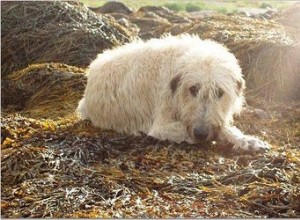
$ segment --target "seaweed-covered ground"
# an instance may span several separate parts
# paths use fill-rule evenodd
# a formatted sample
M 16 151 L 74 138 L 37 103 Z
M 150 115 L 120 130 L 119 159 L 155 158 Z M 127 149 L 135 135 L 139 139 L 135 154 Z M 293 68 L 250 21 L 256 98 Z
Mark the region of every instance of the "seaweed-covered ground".
M 143 135 L 136 137 L 119 134 L 94 128 L 88 121 L 80 121 L 73 112 L 76 106 L 70 106 L 68 116 L 43 119 L 39 117 L 31 117 L 30 111 L 13 113 L 2 112 L 1 143 L 1 207 L 2 217 L 95 217 L 99 218 L 120 217 L 158 217 L 162 218 L 171 217 L 300 217 L 300 102 L 271 103 L 256 99 L 247 101 L 249 105 L 235 123 L 247 133 L 257 135 L 270 142 L 272 146 L 270 152 L 253 155 L 238 155 L 231 151 L 229 146 L 204 143 L 193 145 L 162 142 Z
M 299 38 L 292 33 L 298 30 L 298 26 L 287 28 L 272 20 L 254 19 L 238 16 L 215 15 L 204 17 L 183 17 L 162 7 L 145 7 L 128 15 L 115 11 L 98 15 L 88 10 L 84 5 L 70 2 L 15 2 L 1 3 L 2 20 L 1 33 L 1 56 L 1 194 L 1 218 L 42 217 L 62 218 L 67 217 L 103 218 L 192 217 L 300 217 L 300 132 L 299 53 Z M 187 33 L 197 34 L 203 38 L 210 38 L 227 45 L 240 61 L 247 84 L 247 107 L 234 123 L 246 133 L 258 136 L 271 144 L 270 152 L 255 154 L 235 154 L 229 146 L 222 146 L 218 143 L 176 144 L 166 141 L 162 142 L 142 134 L 137 137 L 101 130 L 92 126 L 90 122 L 79 120 L 74 111 L 86 85 L 86 78 L 83 73 L 88 63 L 101 51 L 129 42 L 137 36 L 143 39 L 158 37 L 167 32 L 174 34 Z M 298 14 L 294 8 L 283 17 L 282 24 L 296 24 Z

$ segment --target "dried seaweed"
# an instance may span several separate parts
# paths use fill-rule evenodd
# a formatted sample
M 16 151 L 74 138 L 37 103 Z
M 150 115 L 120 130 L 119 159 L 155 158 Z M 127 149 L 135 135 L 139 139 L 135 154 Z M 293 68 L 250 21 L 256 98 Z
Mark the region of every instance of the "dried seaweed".
M 2 53 L 1 60 L 1 75 L 7 75 L 14 71 L 27 67 L 28 64 L 50 62 L 58 62 L 81 67 L 86 67 L 96 56 L 99 53 L 106 49 L 121 45 L 131 40 L 130 33 L 115 22 L 111 17 L 103 16 L 98 16 L 81 3 L 57 1 L 53 2 L 36 2 L 32 1 L 14 2 L 10 2 L 1 3 L 1 49 Z
M 84 69 L 57 63 L 49 63 L 47 64 L 37 64 L 31 65 L 27 68 L 13 73 L 7 76 L 2 78 L 2 92 L 1 96 L 2 100 L 2 108 L 17 111 L 23 110 L 23 114 L 25 114 L 27 110 L 31 117 L 42 117 L 46 114 L 48 118 L 52 115 L 56 117 L 61 117 L 69 113 L 74 110 L 74 107 L 78 101 L 82 96 L 86 83 L 86 78 L 84 73 Z
M 58 119 L 33 119 L 17 114 L 6 114 L 2 119 L 1 187 L 2 211 L 3 217 L 89 217 L 97 218 L 124 217 L 158 217 L 162 218 L 175 217 L 299 217 L 300 187 L 300 168 L 299 103 L 273 103 L 256 102 L 256 106 L 268 111 L 269 117 L 256 120 L 257 129 L 252 123 L 255 112 L 246 110 L 237 121 L 237 124 L 249 133 L 265 132 L 265 138 L 272 143 L 272 150 L 266 154 L 248 155 L 239 155 L 216 144 L 201 143 L 196 145 L 178 144 L 157 140 L 142 134 L 138 137 L 119 134 L 111 131 L 106 131 L 93 127 L 89 121 L 80 121 L 74 114 Z
M 258 218 L 267 217 L 300 217 L 300 101 L 270 102 L 253 96 L 246 99 L 249 105 L 236 121 L 236 125 L 248 134 L 257 135 L 271 143 L 271 151 L 263 154 L 237 154 L 232 151 L 230 146 L 222 146 L 217 143 L 177 144 L 166 141 L 160 141 L 142 134 L 138 136 L 125 135 L 93 127 L 89 121 L 82 121 L 73 113 L 82 94 L 86 81 L 83 69 L 58 63 L 32 65 L 20 71 L 12 72 L 2 78 L 1 151 L 1 216 L 8 218 L 37 217 L 68 218 L 117 218 L 220 217 Z M 41 19 L 51 20 L 60 23 L 60 19 L 66 19 L 66 24 L 62 21 L 63 26 L 82 19 L 82 13 L 65 13 L 65 7 L 73 9 L 77 3 L 54 2 L 36 3 L 30 2 L 14 3 L 4 2 L 5 13 L 27 4 L 25 14 L 38 13 L 36 9 L 40 4 L 48 10 L 57 4 L 64 7 L 56 14 L 43 12 L 27 23 L 22 23 L 24 29 L 32 29 L 31 25 L 39 27 Z M 235 39 L 233 31 L 230 38 L 240 42 L 237 37 L 245 34 L 246 44 L 236 44 L 236 51 L 243 60 L 247 60 L 247 54 L 251 52 L 250 69 L 254 57 L 272 56 L 266 64 L 271 66 L 274 56 L 273 52 L 294 48 L 288 37 L 281 43 L 282 35 L 274 34 L 274 38 L 278 37 L 279 42 L 271 42 L 267 49 L 257 49 L 256 37 L 252 37 L 253 41 L 247 42 L 248 37 L 254 30 L 241 30 Z M 2 23 L 5 30 L 12 25 L 17 25 L 15 18 Z M 216 26 L 217 37 L 222 36 L 222 30 L 227 27 L 223 25 Z M 278 54 L 279 61 L 286 62 L 282 58 L 286 53 Z M 252 69 L 261 68 L 261 63 Z M 194 24 L 191 28 L 201 27 Z M 8 36 L 7 31 L 1 33 Z M 94 23 L 93 16 L 89 19 Z M 20 16 L 16 11 L 15 16 Z

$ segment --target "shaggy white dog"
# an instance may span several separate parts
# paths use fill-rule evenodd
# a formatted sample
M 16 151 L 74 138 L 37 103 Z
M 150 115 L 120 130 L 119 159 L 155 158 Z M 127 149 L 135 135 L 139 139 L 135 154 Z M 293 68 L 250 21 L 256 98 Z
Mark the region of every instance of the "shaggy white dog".
M 153 39 L 146 42 L 136 41 L 115 49 L 107 51 L 100 55 L 89 65 L 88 80 L 84 96 L 80 102 L 77 111 L 81 113 L 83 118 L 90 119 L 94 126 L 137 135 L 142 132 L 162 140 L 167 139 L 178 143 L 184 141 L 195 143 L 200 140 L 215 140 L 231 142 L 236 150 L 257 151 L 268 149 L 268 144 L 252 136 L 245 135 L 238 129 L 232 126 L 233 115 L 240 113 L 244 99 L 243 95 L 244 83 L 239 65 L 234 55 L 223 46 L 210 40 L 201 40 L 196 36 L 182 35 L 177 37 L 167 36 L 161 39 Z

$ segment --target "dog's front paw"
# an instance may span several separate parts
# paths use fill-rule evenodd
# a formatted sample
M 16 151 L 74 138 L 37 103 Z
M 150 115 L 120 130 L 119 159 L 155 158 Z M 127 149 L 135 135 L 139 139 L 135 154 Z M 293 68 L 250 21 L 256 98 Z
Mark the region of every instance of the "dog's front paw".
M 249 152 L 265 152 L 269 150 L 270 148 L 269 144 L 255 137 L 251 136 L 245 136 L 241 138 L 236 140 L 236 142 L 233 148 L 235 151 L 240 152 L 246 151 Z

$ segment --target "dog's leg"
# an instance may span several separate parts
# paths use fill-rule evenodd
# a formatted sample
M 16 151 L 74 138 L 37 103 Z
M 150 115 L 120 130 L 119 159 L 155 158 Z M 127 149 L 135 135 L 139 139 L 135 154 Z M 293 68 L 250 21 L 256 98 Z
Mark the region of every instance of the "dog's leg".
M 176 122 L 164 123 L 166 124 L 158 123 L 154 123 L 153 125 L 148 133 L 148 135 L 156 138 L 162 140 L 166 140 L 173 141 L 177 143 L 182 143 L 180 142 L 186 141 L 190 143 L 194 143 L 193 142 L 189 136 L 187 130 L 186 126 L 184 126 L 181 122 L 177 121 Z
M 238 152 L 248 151 L 257 152 L 263 152 L 269 150 L 269 144 L 253 136 L 243 134 L 239 129 L 233 126 L 228 126 L 223 128 L 218 138 L 222 141 L 228 142 L 234 145 L 233 149 Z

